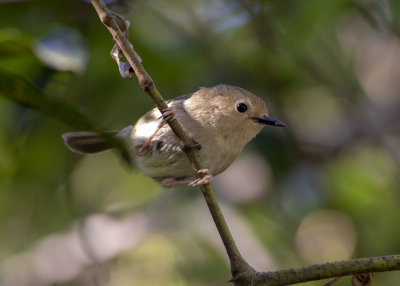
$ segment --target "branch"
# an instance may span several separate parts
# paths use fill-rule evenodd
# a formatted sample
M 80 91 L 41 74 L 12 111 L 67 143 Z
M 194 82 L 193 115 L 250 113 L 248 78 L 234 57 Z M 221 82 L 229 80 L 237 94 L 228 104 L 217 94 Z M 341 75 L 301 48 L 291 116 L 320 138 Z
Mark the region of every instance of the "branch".
M 265 285 L 272 286 L 287 285 L 309 281 L 318 280 L 327 278 L 345 276 L 354 274 L 400 270 L 400 255 L 390 255 L 386 256 L 374 257 L 356 259 L 336 262 L 312 265 L 304 267 L 281 270 L 271 272 L 257 273 L 253 279 L 254 281 L 254 285 Z
M 152 79 L 146 71 L 143 66 L 140 59 L 130 43 L 116 22 L 124 18 L 118 16 L 105 5 L 102 0 L 90 0 L 95 9 L 102 23 L 106 26 L 137 76 L 139 83 L 141 89 L 150 96 L 154 103 L 161 112 L 168 107 L 155 85 Z M 202 192 L 222 240 L 230 260 L 231 266 L 231 270 L 233 277 L 249 271 L 254 271 L 242 257 L 233 239 L 230 231 L 217 202 L 212 187 L 208 184 L 201 186 Z M 195 172 L 201 169 L 204 169 L 198 153 L 197 147 L 193 142 L 193 140 L 186 135 L 181 126 L 176 119 L 167 121 L 171 129 L 180 140 L 182 149 L 186 154 Z
M 250 285 L 285 285 L 294 284 L 302 282 L 362 273 L 379 272 L 395 270 L 400 270 L 400 255 L 396 255 L 359 259 L 330 263 L 308 266 L 300 268 L 281 270 L 270 272 L 256 272 L 241 256 L 217 202 L 213 191 L 210 185 L 206 184 L 201 186 L 202 192 L 227 252 L 231 265 L 231 271 L 233 278 L 230 282 L 234 282 L 235 286 Z M 138 55 L 128 40 L 125 31 L 121 31 L 117 21 L 123 22 L 123 25 L 127 26 L 124 19 L 120 16 L 109 10 L 102 0 L 90 0 L 95 9 L 101 21 L 107 28 L 113 36 L 115 42 L 123 53 L 138 79 L 141 89 L 150 96 L 154 103 L 161 112 L 168 107 L 155 85 L 152 79 L 144 68 Z M 176 119 L 167 121 L 171 129 L 180 140 L 182 149 L 187 156 L 195 172 L 204 168 L 200 160 L 197 146 L 193 143 L 192 139 L 187 136 Z

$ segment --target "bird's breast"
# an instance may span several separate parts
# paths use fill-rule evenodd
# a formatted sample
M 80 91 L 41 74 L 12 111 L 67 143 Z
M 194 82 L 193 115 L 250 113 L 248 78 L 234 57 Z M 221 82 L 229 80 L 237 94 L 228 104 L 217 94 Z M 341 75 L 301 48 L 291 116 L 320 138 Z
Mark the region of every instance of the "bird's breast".
M 237 157 L 240 153 L 243 148 L 243 144 L 241 142 L 237 142 L 232 136 L 223 132 L 218 132 L 208 137 L 199 139 L 198 144 L 199 142 L 201 146 L 200 153 L 200 157 L 205 166 L 210 170 L 211 174 L 216 175 L 221 173 L 228 168 Z

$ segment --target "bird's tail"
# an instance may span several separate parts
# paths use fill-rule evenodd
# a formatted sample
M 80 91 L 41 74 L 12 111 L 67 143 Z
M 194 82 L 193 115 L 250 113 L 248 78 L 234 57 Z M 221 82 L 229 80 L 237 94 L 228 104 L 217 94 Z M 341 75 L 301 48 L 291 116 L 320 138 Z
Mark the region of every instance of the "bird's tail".
M 101 152 L 111 148 L 115 147 L 115 142 L 112 142 L 112 140 L 108 140 L 106 135 L 101 134 L 96 132 L 67 132 L 62 135 L 65 144 L 68 148 L 74 152 L 84 154 L 88 154 Z M 127 140 L 129 137 L 133 126 L 129 126 L 119 131 L 109 131 L 105 133 L 110 136 L 117 137 L 120 139 Z
M 82 153 L 87 154 L 100 152 L 109 149 L 113 147 L 110 142 L 98 133 L 94 132 L 67 132 L 62 135 L 65 145 L 72 151 L 78 153 Z

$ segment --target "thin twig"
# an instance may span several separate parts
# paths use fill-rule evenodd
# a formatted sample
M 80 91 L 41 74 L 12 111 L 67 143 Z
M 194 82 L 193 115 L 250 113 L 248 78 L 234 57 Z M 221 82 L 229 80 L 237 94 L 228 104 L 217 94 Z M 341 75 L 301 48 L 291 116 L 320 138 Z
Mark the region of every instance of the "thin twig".
M 338 262 L 307 266 L 302 268 L 281 270 L 270 272 L 256 272 L 241 256 L 217 202 L 213 191 L 210 185 L 206 184 L 201 186 L 202 192 L 225 247 L 231 264 L 231 270 L 233 277 L 232 281 L 236 286 L 247 285 L 288 285 L 303 282 L 362 273 L 379 272 L 395 270 L 400 270 L 400 255 L 394 255 L 388 256 L 357 259 Z M 103 2 L 102 0 L 90 0 L 95 9 L 102 23 L 106 26 L 137 76 L 141 89 L 147 93 L 161 112 L 168 107 L 155 85 L 153 81 L 144 68 L 139 57 L 126 37 L 117 24 L 115 13 L 110 11 Z M 182 150 L 185 152 L 195 171 L 203 169 L 203 166 L 200 160 L 196 144 L 186 135 L 181 126 L 175 118 L 167 122 L 176 136 L 180 139 Z M 119 21 L 124 18 L 118 17 Z
M 311 265 L 303 267 L 287 269 L 269 272 L 259 273 L 258 271 L 255 285 L 261 285 L 276 286 L 287 285 L 310 281 L 342 276 L 375 272 L 383 272 L 387 271 L 400 270 L 400 255 L 389 255 L 386 256 L 363 258 L 341 261 L 322 264 Z
M 132 46 L 119 27 L 115 18 L 115 13 L 110 11 L 102 0 L 90 0 L 95 9 L 101 21 L 108 29 L 112 35 L 115 41 L 125 56 L 127 61 L 133 69 L 138 79 L 141 89 L 150 96 L 154 103 L 161 112 L 168 107 L 155 85 L 152 79 L 146 71 Z M 242 257 L 232 237 L 231 233 L 218 204 L 215 197 L 213 190 L 209 184 L 201 186 L 202 192 L 222 240 L 230 260 L 233 277 L 242 273 L 252 271 L 252 269 Z M 175 134 L 180 139 L 182 149 L 186 154 L 193 167 L 194 172 L 204 168 L 199 156 L 196 144 L 186 134 L 176 119 L 173 119 L 167 122 Z

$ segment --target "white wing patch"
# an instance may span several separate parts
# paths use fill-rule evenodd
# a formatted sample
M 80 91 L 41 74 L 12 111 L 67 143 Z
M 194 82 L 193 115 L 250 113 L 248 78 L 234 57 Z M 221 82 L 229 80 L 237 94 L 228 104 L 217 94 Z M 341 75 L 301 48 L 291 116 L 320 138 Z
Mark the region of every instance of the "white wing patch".
M 152 119 L 146 122 L 144 118 L 146 117 L 142 117 L 135 126 L 134 131 L 131 135 L 133 139 L 146 138 L 146 139 L 153 135 L 154 133 L 157 129 L 161 120 L 162 119 L 158 120 L 158 119 L 161 115 L 162 114 L 158 111 L 160 110 L 155 109 L 149 117 L 154 119 Z
M 136 125 L 135 134 L 135 138 L 149 138 L 155 132 L 158 127 L 159 123 L 158 121 L 152 121 L 154 122 L 143 123 L 137 126 Z

